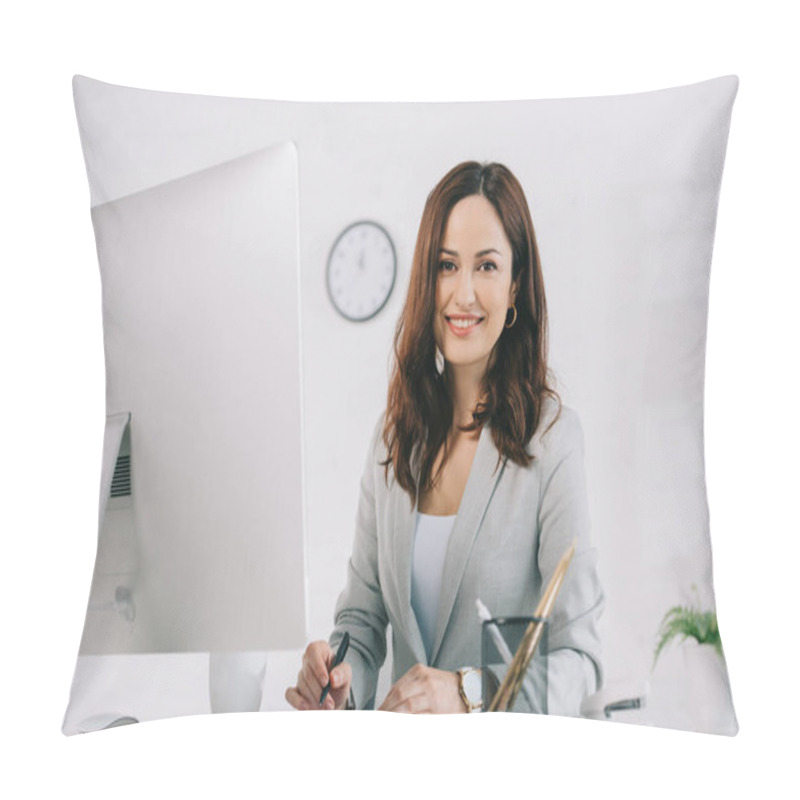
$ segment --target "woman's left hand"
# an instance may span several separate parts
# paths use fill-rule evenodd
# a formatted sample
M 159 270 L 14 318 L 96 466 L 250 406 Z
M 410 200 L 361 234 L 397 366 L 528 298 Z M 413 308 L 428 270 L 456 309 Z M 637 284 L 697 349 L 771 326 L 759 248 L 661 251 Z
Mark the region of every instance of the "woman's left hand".
M 379 710 L 407 713 L 466 713 L 466 707 L 460 696 L 459 685 L 459 677 L 457 673 L 433 668 L 418 663 L 402 676 L 391 689 Z

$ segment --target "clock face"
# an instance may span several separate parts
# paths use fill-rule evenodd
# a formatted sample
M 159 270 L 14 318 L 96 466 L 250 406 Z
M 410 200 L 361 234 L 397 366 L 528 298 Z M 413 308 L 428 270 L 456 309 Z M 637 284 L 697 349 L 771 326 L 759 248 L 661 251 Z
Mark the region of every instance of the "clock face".
M 383 308 L 393 289 L 396 273 L 396 258 L 393 244 L 387 232 L 378 224 L 370 221 L 360 221 L 349 226 L 339 235 L 330 252 L 327 268 L 327 287 L 332 303 L 339 313 L 349 320 L 360 322 L 372 318 Z

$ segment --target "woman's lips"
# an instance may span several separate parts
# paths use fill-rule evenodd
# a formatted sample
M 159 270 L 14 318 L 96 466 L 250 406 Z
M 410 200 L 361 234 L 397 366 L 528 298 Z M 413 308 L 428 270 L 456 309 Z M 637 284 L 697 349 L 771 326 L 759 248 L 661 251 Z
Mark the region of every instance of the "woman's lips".
M 457 337 L 464 337 L 468 336 L 477 329 L 482 322 L 484 318 L 461 318 L 455 317 L 446 319 L 449 328 Z M 461 322 L 461 325 L 455 324 L 457 322 Z

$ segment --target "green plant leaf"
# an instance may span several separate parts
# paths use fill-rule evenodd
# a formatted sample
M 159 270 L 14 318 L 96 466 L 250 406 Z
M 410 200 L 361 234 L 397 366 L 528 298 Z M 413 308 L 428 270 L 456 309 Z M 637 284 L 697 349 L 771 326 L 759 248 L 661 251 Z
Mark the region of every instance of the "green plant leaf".
M 662 620 L 659 628 L 657 645 L 655 649 L 652 669 L 654 669 L 657 661 L 664 648 L 674 639 L 680 635 L 682 642 L 689 638 L 693 638 L 700 644 L 711 644 L 718 654 L 722 655 L 721 641 L 715 612 L 711 611 L 702 612 L 697 608 L 689 606 L 674 606 L 667 611 Z

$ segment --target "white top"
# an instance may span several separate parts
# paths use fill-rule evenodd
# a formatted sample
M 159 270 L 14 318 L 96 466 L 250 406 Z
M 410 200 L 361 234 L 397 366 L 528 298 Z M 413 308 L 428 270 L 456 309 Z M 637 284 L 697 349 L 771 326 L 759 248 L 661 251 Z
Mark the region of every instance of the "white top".
M 433 649 L 436 630 L 437 616 L 444 564 L 448 543 L 456 516 L 441 516 L 425 514 L 418 512 L 415 526 L 411 579 L 411 604 L 417 620 L 429 660 Z

